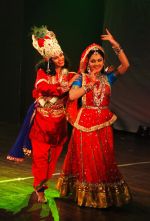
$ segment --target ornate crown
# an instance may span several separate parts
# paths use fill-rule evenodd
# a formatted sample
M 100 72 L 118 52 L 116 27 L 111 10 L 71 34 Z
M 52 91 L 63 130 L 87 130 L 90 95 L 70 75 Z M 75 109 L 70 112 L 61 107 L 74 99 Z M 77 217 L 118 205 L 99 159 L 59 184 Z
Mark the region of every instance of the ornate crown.
M 32 30 L 32 41 L 33 46 L 44 58 L 48 60 L 53 57 L 58 55 L 63 52 L 58 42 L 54 33 L 54 32 L 48 30 L 46 26 L 42 26 L 40 27 L 33 27 Z

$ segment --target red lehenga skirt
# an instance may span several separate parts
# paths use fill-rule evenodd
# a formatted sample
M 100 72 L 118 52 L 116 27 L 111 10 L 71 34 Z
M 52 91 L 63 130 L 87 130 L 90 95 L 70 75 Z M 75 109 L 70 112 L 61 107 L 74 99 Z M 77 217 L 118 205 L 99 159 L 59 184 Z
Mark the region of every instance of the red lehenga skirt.
M 72 136 L 69 145 L 67 154 L 64 163 L 63 167 L 63 171 L 59 179 L 58 178 L 57 188 L 60 192 L 60 195 L 63 196 L 71 195 L 80 207 L 81 206 L 91 207 L 98 208 L 106 208 L 110 206 L 121 206 L 131 201 L 131 195 L 128 187 L 121 174 L 118 169 L 115 159 L 114 155 L 113 142 L 113 135 L 111 126 L 108 126 L 101 129 L 90 132 L 85 132 L 81 131 L 76 128 L 73 129 Z

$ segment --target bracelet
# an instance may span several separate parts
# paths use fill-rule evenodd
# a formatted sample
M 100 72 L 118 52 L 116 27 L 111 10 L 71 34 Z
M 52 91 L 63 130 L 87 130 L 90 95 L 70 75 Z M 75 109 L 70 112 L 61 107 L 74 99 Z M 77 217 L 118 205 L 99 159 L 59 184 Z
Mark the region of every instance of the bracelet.
M 112 48 L 117 56 L 124 50 L 119 46 L 115 46 L 117 47 L 113 46 L 112 47 Z

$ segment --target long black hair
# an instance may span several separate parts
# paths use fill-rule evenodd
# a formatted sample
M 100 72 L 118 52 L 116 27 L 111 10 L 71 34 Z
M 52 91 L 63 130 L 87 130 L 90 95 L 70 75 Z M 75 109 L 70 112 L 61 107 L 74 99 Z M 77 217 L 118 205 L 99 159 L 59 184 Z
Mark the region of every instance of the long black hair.
M 52 62 L 52 58 L 50 58 L 49 61 L 48 61 L 47 61 L 44 59 L 41 60 L 36 64 L 35 69 L 37 73 L 37 70 L 41 68 L 42 69 L 43 69 L 45 73 L 47 73 L 49 75 L 54 76 L 56 74 L 55 65 L 53 61 Z M 69 66 L 69 60 L 65 55 L 65 62 L 63 68 L 67 68 L 68 70 Z M 49 62 L 49 72 L 48 69 L 48 63 Z

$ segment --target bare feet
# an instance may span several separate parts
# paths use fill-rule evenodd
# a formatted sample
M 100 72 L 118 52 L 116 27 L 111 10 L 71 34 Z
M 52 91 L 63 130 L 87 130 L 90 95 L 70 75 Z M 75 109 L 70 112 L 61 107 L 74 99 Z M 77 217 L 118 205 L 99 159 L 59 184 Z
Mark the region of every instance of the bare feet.
M 47 203 L 47 198 L 46 200 L 44 192 L 40 192 L 36 191 L 37 196 L 38 198 L 38 202 L 41 203 Z

